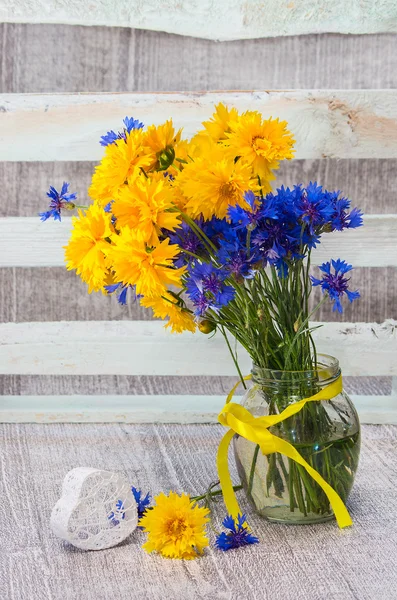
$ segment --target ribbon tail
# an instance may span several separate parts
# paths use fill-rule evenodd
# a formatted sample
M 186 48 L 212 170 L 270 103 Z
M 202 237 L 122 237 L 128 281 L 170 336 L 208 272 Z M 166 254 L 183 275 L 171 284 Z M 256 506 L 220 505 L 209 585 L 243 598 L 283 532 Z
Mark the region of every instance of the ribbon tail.
M 234 431 L 230 429 L 223 437 L 219 445 L 217 455 L 217 467 L 220 484 L 222 490 L 224 502 L 228 513 L 235 519 L 241 512 L 239 505 L 237 501 L 230 476 L 228 465 L 228 451 L 230 443 L 234 436 Z
M 303 466 L 306 470 L 324 491 L 328 498 L 336 518 L 338 524 L 341 529 L 352 525 L 352 520 L 346 507 L 342 500 L 335 490 L 326 482 L 320 474 L 307 463 L 296 449 L 292 445 L 274 435 L 274 442 L 276 447 L 276 451 L 281 453 Z

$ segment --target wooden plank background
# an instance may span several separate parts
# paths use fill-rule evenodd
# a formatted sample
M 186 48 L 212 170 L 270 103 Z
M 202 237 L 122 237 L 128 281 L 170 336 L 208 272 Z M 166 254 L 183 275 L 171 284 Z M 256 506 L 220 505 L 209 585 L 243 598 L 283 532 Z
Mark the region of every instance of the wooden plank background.
M 146 31 L 117 28 L 46 25 L 0 24 L 0 94 L 20 93 L 127 92 L 197 91 L 232 89 L 381 89 L 397 88 L 397 56 L 395 52 L 396 36 L 391 34 L 362 36 L 318 35 L 217 43 L 209 41 Z M 0 268 L 0 321 L 5 322 L 149 319 L 149 312 L 132 305 L 124 309 L 112 299 L 99 294 L 88 296 L 84 285 L 72 274 L 60 267 L 18 268 Z M 0 375 L 0 394 L 131 394 L 222 394 L 229 389 L 233 377 L 175 377 L 136 375 L 17 375 Z M 297 160 L 282 166 L 278 181 L 288 184 L 316 179 L 329 188 L 339 187 L 369 214 L 396 214 L 397 159 L 327 159 Z M 47 162 L 0 162 L 0 217 L 32 217 L 45 206 L 45 192 L 49 184 L 59 185 L 67 178 L 83 201 L 94 164 L 89 162 L 55 162 L 58 156 Z M 354 307 L 347 307 L 341 321 L 383 321 L 388 318 L 397 318 L 397 268 L 360 267 L 354 274 L 353 285 L 359 286 L 363 297 Z M 390 377 L 366 379 L 364 393 L 375 395 L 390 393 Z M 340 320 L 331 311 L 331 306 L 324 306 L 319 319 Z M 361 393 L 359 378 L 346 381 L 352 392 Z
M 0 20 L 26 23 L 55 23 L 118 26 L 157 30 L 218 40 L 229 40 L 249 38 L 328 32 L 363 34 L 390 31 L 397 31 L 397 12 L 394 0 L 383 0 L 377 3 L 370 0 L 334 0 L 330 3 L 323 3 L 316 0 L 307 0 L 303 2 L 271 0 L 265 2 L 258 0 L 234 0 L 213 2 L 213 0 L 183 0 L 167 2 L 160 0 L 128 0 L 103 0 L 89 5 L 89 10 L 84 2 L 61 2 L 57 0 L 5 0 L 0 8 Z
M 35 217 L 7 217 L 0 219 L 0 267 L 58 267 L 64 265 L 64 247 L 70 236 L 72 225 L 72 217 L 64 217 L 61 223 L 51 224 L 42 222 Z M 364 222 L 365 226 L 348 232 L 334 232 L 330 235 L 324 235 L 321 244 L 313 254 L 313 265 L 320 265 L 331 258 L 342 256 L 346 261 L 357 267 L 394 267 L 397 263 L 397 215 L 366 215 Z
M 180 335 L 170 335 L 161 321 L 110 322 L 97 321 L 79 322 L 61 322 L 13 323 L 0 324 L 0 374 L 44 375 L 57 374 L 95 375 L 99 372 L 108 375 L 201 376 L 233 376 L 236 370 L 222 336 L 193 335 L 190 331 Z M 395 375 L 397 348 L 397 326 L 395 322 L 387 321 L 381 325 L 366 323 L 325 323 L 312 333 L 317 347 L 338 358 L 343 372 L 347 375 L 360 376 L 365 368 L 368 375 L 377 376 Z M 252 360 L 242 346 L 236 346 L 241 371 L 249 372 Z
M 287 122 L 296 139 L 294 159 L 319 158 L 397 158 L 397 90 L 339 90 L 335 91 L 313 90 L 288 90 L 284 91 L 245 92 L 229 91 L 183 93 L 65 94 L 0 94 L 0 161 L 71 161 L 100 160 L 103 155 L 103 148 L 98 142 L 103 132 L 115 127 L 115 123 L 121 123 L 126 112 L 138 114 L 143 123 L 162 124 L 165 115 L 173 119 L 177 128 L 182 127 L 184 136 L 189 139 L 202 127 L 201 123 L 212 114 L 214 106 L 220 102 L 243 111 L 258 110 L 267 117 L 277 117 Z

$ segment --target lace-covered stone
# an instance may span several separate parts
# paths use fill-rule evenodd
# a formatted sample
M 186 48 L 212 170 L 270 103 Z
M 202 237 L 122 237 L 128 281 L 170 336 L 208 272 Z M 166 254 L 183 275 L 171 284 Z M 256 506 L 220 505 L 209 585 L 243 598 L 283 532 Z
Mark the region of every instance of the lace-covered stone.
M 89 550 L 98 550 L 107 548 L 117 545 L 129 536 L 137 526 L 138 521 L 137 506 L 131 490 L 131 486 L 123 476 L 117 473 L 90 468 L 75 468 L 66 475 L 62 488 L 62 496 L 53 508 L 50 521 L 52 530 L 57 536 L 79 548 Z

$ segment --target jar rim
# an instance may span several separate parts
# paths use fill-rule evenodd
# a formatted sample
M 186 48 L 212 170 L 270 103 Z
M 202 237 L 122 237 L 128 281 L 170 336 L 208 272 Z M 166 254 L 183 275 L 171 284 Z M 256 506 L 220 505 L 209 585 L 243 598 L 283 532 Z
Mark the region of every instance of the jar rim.
M 310 379 L 318 378 L 323 381 L 326 380 L 333 379 L 340 375 L 340 367 L 338 359 L 330 355 L 322 353 L 317 354 L 317 370 L 278 370 L 260 367 L 253 362 L 251 373 L 254 380 L 260 379 L 261 381 L 265 380 L 274 381 L 282 381 L 286 375 L 295 381 L 301 379 L 307 380 Z

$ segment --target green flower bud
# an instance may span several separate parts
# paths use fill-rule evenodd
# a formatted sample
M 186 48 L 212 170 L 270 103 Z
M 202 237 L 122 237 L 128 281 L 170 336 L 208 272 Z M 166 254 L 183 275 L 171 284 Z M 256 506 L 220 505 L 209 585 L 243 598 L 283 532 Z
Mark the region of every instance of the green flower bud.
M 216 329 L 216 324 L 206 318 L 199 323 L 198 327 L 201 332 L 205 334 L 209 334 L 210 333 Z
M 159 153 L 158 156 L 158 170 L 165 170 L 171 166 L 175 158 L 175 152 L 173 148 L 171 147 L 172 148 L 167 148 Z

